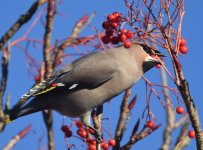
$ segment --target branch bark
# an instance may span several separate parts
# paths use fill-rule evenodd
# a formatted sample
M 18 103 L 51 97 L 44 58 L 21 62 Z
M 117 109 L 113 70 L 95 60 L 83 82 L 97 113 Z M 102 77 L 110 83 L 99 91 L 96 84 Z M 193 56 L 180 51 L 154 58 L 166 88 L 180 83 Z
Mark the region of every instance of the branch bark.
M 2 149 L 4 150 L 10 150 L 14 147 L 16 143 L 28 134 L 32 126 L 30 125 L 29 125 L 21 131 L 11 139 L 7 145 Z
M 2 106 L 3 98 L 5 91 L 7 83 L 8 73 L 8 68 L 10 57 L 10 45 L 8 45 L 8 47 L 3 50 L 2 63 L 1 61 L 2 69 L 1 85 L 0 90 L 0 132 L 2 132 L 5 126 L 5 116 L 4 111 Z
M 48 78 L 52 73 L 53 72 L 51 62 L 50 52 L 51 44 L 51 36 L 53 28 L 54 14 L 54 0 L 48 0 L 48 6 L 46 18 L 46 22 L 44 38 L 43 52 L 43 56 L 45 67 L 45 71 L 44 78 Z M 48 149 L 50 150 L 54 150 L 54 140 L 53 125 L 53 120 L 52 111 L 50 110 L 46 110 L 42 112 L 44 121 L 47 129 L 48 143 Z
M 125 129 L 126 128 L 124 123 L 127 116 L 128 110 L 128 103 L 131 93 L 131 88 L 127 89 L 123 98 L 120 108 L 120 112 L 119 119 L 118 121 L 116 130 L 115 135 L 116 144 L 113 148 L 113 150 L 116 150 L 120 148 L 120 143 L 122 139 Z
M 12 38 L 19 29 L 30 20 L 40 6 L 46 2 L 48 1 L 46 0 L 37 0 L 29 9 L 25 14 L 21 15 L 21 16 L 10 28 L 1 38 L 0 41 L 0 49 L 1 51 L 3 47 L 10 38 Z

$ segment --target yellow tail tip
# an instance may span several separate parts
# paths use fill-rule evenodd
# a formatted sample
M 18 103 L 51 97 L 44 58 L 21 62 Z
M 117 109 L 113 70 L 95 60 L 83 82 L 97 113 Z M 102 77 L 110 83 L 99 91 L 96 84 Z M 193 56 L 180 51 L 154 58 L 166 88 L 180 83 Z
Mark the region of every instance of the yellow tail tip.
M 11 117 L 7 117 L 6 120 L 6 124 L 10 123 L 11 122 L 13 121 L 9 118 Z

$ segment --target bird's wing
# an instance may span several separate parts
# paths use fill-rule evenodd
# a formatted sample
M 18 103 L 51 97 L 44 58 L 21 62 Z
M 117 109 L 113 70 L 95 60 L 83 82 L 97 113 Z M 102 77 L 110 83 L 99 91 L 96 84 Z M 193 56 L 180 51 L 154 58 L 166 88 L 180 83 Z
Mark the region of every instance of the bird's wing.
M 94 88 L 94 87 L 98 86 L 103 83 L 113 78 L 116 74 L 118 70 L 118 66 L 116 61 L 112 58 L 111 53 L 105 52 L 101 52 L 103 53 L 97 53 L 89 55 L 78 60 L 72 63 L 72 67 L 71 71 L 68 72 L 59 77 L 56 81 L 58 83 L 62 83 L 66 85 L 81 85 L 84 87 Z
M 49 91 L 53 89 L 54 88 L 56 88 L 51 86 L 53 83 L 54 85 L 55 80 L 56 80 L 65 73 L 69 72 L 71 69 L 72 68 L 71 65 L 66 65 L 68 66 L 64 67 L 64 70 L 60 70 L 56 72 L 50 77 L 41 82 L 33 87 L 26 93 L 22 96 L 21 95 L 21 99 L 28 98 L 36 95 L 40 93 L 44 93 Z
M 55 84 L 61 86 L 69 86 L 68 88 L 71 90 L 78 86 L 85 88 L 93 88 L 113 78 L 116 74 L 118 70 L 118 68 L 117 64 L 110 54 L 107 52 L 101 52 L 99 53 L 95 53 L 81 57 L 81 58 L 66 66 L 52 75 L 50 78 L 48 78 L 35 86 L 29 90 L 30 91 L 25 94 L 20 98 L 27 98 L 49 92 L 51 90 L 55 88 L 57 87 L 51 85 Z

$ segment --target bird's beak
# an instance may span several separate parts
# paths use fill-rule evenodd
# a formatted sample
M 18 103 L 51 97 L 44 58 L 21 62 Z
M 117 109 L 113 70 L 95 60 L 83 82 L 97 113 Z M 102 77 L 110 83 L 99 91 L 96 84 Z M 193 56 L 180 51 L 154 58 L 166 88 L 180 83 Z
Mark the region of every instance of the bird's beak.
M 157 50 L 154 50 L 156 56 L 157 55 L 159 57 L 166 57 L 166 55 L 162 53 Z

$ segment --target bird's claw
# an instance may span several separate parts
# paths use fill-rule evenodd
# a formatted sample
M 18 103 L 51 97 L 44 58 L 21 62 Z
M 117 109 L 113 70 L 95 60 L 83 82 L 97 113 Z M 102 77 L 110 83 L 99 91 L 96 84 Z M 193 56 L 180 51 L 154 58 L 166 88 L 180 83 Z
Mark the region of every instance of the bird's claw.
M 95 132 L 95 137 L 97 142 L 100 143 L 102 142 L 103 137 L 103 133 L 101 131 L 97 130 Z
M 94 131 L 94 135 L 97 143 L 101 143 L 103 138 L 103 134 L 99 129 L 95 129 L 95 128 L 89 125 L 87 126 L 92 129 Z

